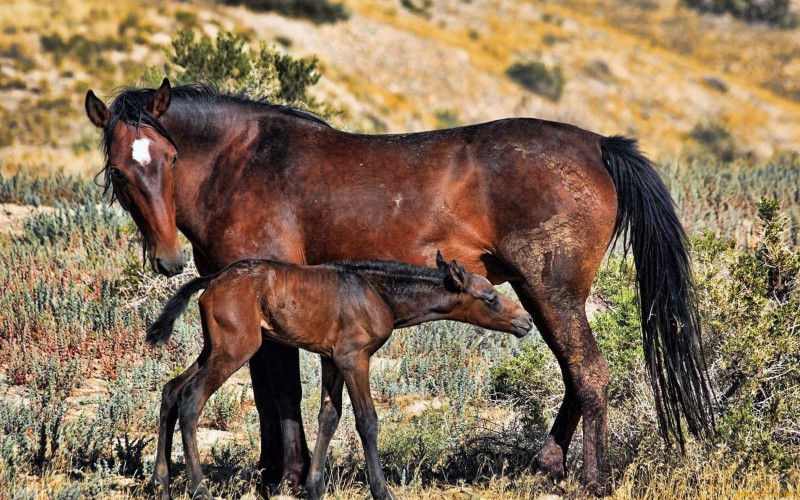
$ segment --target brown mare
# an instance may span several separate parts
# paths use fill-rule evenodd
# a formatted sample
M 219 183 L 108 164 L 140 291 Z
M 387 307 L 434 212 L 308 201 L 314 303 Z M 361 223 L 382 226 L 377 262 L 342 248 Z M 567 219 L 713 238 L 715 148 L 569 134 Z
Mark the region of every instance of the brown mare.
M 195 279 L 183 286 L 168 302 L 158 319 L 148 330 L 147 340 L 152 344 L 165 342 L 172 332 L 174 322 L 186 308 L 190 297 L 201 288 L 206 289 L 199 301 L 204 340 L 204 347 L 196 362 L 182 374 L 167 383 L 163 392 L 154 482 L 165 499 L 169 498 L 168 450 L 166 437 L 168 415 L 177 407 L 184 447 L 191 498 L 211 498 L 203 483 L 196 440 L 197 419 L 206 401 L 227 379 L 256 353 L 265 339 L 322 354 L 322 392 L 318 435 L 306 486 L 309 498 L 320 498 L 324 491 L 324 474 L 327 449 L 342 413 L 342 387 L 346 384 L 356 418 L 356 426 L 363 444 L 371 493 L 375 499 L 393 498 L 382 473 L 377 452 L 378 422 L 369 387 L 369 365 L 371 356 L 387 341 L 393 329 L 441 319 L 450 319 L 523 336 L 533 327 L 533 319 L 522 307 L 498 293 L 484 277 L 467 272 L 454 261 L 449 264 L 437 253 L 437 269 L 377 260 L 341 262 L 318 266 L 299 266 L 261 260 L 238 261 L 217 274 Z
M 180 271 L 187 259 L 177 239 L 178 229 L 189 239 L 200 274 L 211 274 L 238 260 L 255 257 L 308 265 L 346 259 L 380 258 L 433 266 L 437 248 L 495 284 L 509 281 L 560 364 L 565 386 L 564 400 L 536 462 L 539 470 L 557 479 L 565 476 L 566 454 L 579 420 L 583 419 L 583 485 L 591 494 L 610 491 L 607 425 L 608 368 L 589 327 L 584 308 L 595 274 L 612 239 L 622 237 L 635 258 L 645 356 L 663 437 L 684 444 L 684 424 L 693 435 L 708 436 L 712 431 L 711 394 L 705 374 L 686 238 L 668 192 L 650 161 L 639 152 L 633 139 L 601 136 L 569 125 L 533 119 L 511 119 L 445 130 L 402 135 L 361 135 L 342 132 L 301 111 L 221 94 L 199 84 L 172 89 L 166 79 L 159 89 L 126 90 L 118 95 L 109 109 L 89 90 L 85 105 L 90 120 L 104 131 L 105 177 L 142 232 L 153 268 L 167 275 Z M 265 341 L 250 366 L 262 431 L 261 464 L 265 484 L 284 480 L 292 487 L 302 483 L 310 462 L 300 416 L 301 390 L 297 349 Z M 282 456 L 283 471 L 269 466 Z

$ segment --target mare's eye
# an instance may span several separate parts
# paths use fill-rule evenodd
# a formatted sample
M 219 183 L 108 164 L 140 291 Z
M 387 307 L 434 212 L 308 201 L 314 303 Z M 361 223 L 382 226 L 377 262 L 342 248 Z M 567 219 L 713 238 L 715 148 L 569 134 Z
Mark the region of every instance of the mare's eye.
M 178 156 L 179 155 L 175 154 L 172 159 L 171 165 L 172 163 L 173 167 L 176 162 L 178 158 Z
M 115 180 L 119 182 L 123 182 L 126 180 L 125 176 L 119 169 L 112 167 L 110 170 L 110 174 L 112 179 Z

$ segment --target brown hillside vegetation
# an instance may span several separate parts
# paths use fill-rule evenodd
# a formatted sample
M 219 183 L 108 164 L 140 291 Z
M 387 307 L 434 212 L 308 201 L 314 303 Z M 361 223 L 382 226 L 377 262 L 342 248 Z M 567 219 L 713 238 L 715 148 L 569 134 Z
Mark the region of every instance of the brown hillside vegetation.
M 641 137 L 648 152 L 671 158 L 692 148 L 691 130 L 718 123 L 731 133 L 738 150 L 765 159 L 777 151 L 800 148 L 800 106 L 798 95 L 800 38 L 797 31 L 741 22 L 727 16 L 700 15 L 672 0 L 627 2 L 624 8 L 611 0 L 575 0 L 563 2 L 522 2 L 514 0 L 450 0 L 444 1 L 348 0 L 349 20 L 322 24 L 208 2 L 101 2 L 97 0 L 67 0 L 60 2 L 10 0 L 0 13 L 0 115 L 10 125 L 0 135 L 0 156 L 9 168 L 21 162 L 67 166 L 70 171 L 84 171 L 97 164 L 94 131 L 82 116 L 81 102 L 87 87 L 107 92 L 117 86 L 137 83 L 148 66 L 162 67 L 170 39 L 180 27 L 213 34 L 221 30 L 245 32 L 253 42 L 268 41 L 295 55 L 318 55 L 324 76 L 314 92 L 346 112 L 334 122 L 346 129 L 373 131 L 413 131 L 513 116 L 532 116 L 569 122 L 606 134 L 621 133 Z M 542 71 L 559 72 L 563 79 L 556 100 L 546 92 L 528 90 L 508 76 L 513 64 L 541 63 Z

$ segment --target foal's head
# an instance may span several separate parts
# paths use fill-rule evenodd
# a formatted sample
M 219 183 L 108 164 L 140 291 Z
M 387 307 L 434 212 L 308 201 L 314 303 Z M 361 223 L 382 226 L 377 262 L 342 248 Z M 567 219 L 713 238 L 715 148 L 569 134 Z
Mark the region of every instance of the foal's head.
M 448 291 L 458 294 L 455 306 L 451 313 L 451 317 L 488 329 L 511 333 L 518 337 L 524 337 L 533 326 L 532 317 L 518 304 L 498 292 L 487 279 L 482 276 L 468 272 L 454 260 L 449 263 L 437 252 L 436 260 L 438 268 L 445 273 L 445 286 Z
M 136 95 L 123 93 L 115 101 L 110 110 L 89 90 L 84 104 L 91 123 L 103 129 L 106 157 L 105 174 L 107 186 L 113 187 L 113 195 L 124 209 L 130 212 L 144 239 L 144 251 L 154 271 L 169 276 L 179 273 L 185 266 L 188 260 L 188 254 L 181 244 L 178 235 L 173 194 L 174 190 L 172 168 L 177 159 L 177 148 L 159 120 L 169 107 L 171 90 L 169 81 L 165 78 L 160 88 L 154 92 L 146 103 L 141 102 Z

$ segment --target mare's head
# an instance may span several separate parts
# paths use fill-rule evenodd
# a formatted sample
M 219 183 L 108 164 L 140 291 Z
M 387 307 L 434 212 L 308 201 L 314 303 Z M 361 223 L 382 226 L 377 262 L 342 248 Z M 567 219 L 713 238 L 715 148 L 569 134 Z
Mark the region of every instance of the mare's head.
M 518 337 L 524 337 L 533 326 L 532 317 L 518 304 L 498 292 L 485 277 L 468 272 L 454 260 L 448 263 L 438 251 L 436 258 L 437 267 L 446 274 L 444 280 L 445 288 L 449 291 L 459 295 L 455 307 L 451 313 L 452 317 L 484 328 L 511 333 Z
M 172 167 L 177 159 L 177 149 L 169 134 L 161 123 L 160 118 L 169 109 L 171 90 L 169 82 L 166 77 L 158 91 L 125 91 L 116 98 L 110 109 L 89 90 L 86 96 L 85 105 L 88 117 L 93 124 L 103 130 L 106 161 L 104 168 L 106 188 L 113 188 L 113 198 L 117 199 L 122 207 L 130 213 L 143 237 L 145 255 L 154 271 L 167 276 L 172 276 L 182 271 L 188 260 L 188 254 L 179 240 L 173 196 L 174 190 Z

